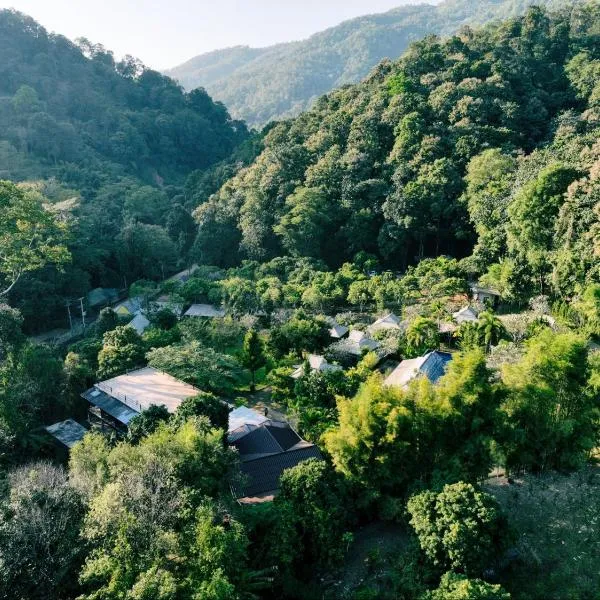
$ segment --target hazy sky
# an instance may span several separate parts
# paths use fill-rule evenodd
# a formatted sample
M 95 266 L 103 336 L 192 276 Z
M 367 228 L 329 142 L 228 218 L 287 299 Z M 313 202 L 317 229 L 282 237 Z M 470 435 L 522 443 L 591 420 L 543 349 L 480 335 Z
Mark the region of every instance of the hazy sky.
M 160 69 L 174 66 L 200 53 L 234 45 L 264 46 L 279 42 L 301 39 L 346 19 L 365 14 L 385 11 L 403 4 L 416 3 L 416 0 L 163 0 L 0 0 L 0 8 L 12 7 L 33 17 L 47 29 L 64 35 L 70 38 L 85 37 L 114 51 L 117 58 L 127 53 L 136 56 L 149 66 Z

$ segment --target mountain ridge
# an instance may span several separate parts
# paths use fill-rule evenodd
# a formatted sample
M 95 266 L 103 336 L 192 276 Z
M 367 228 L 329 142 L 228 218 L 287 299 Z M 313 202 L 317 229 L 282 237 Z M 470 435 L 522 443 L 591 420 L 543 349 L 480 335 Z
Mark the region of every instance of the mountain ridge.
M 214 99 L 225 104 L 234 118 L 244 119 L 252 126 L 261 126 L 272 120 L 295 116 L 310 107 L 319 96 L 345 84 L 359 82 L 384 58 L 396 59 L 401 55 L 411 42 L 431 34 L 450 35 L 465 25 L 478 25 L 491 21 L 520 15 L 533 3 L 554 9 L 570 3 L 561 0 L 487 0 L 483 2 L 470 0 L 447 0 L 439 4 L 425 3 L 398 7 L 389 11 L 354 18 L 314 34 L 304 40 L 288 42 L 260 48 L 237 46 L 199 55 L 164 72 L 187 88 L 204 87 Z

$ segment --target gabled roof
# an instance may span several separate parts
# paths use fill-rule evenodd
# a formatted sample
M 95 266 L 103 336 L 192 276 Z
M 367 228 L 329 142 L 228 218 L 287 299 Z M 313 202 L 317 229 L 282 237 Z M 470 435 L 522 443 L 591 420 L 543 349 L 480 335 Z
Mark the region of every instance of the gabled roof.
M 113 306 L 113 310 L 119 314 L 129 314 L 133 315 L 137 313 L 142 309 L 143 299 L 139 297 L 133 297 L 122 301 Z
M 142 335 L 146 329 L 150 326 L 150 322 L 142 312 L 138 312 L 134 317 L 128 324 L 127 326 L 132 328 L 140 335 Z
M 341 370 L 341 366 L 330 364 L 323 356 L 317 355 L 309 355 L 308 360 L 309 366 L 312 371 L 326 372 L 327 371 L 337 371 Z M 296 369 L 291 375 L 292 378 L 297 379 L 304 375 L 304 363 L 298 367 Z
M 377 341 L 372 339 L 365 333 L 361 331 L 357 330 L 352 330 L 349 335 L 349 341 L 358 348 L 359 355 L 363 349 L 372 350 L 376 349 L 381 345 Z
M 335 351 L 348 354 L 359 357 L 366 351 L 374 351 L 380 348 L 380 343 L 373 339 L 363 332 L 358 330 L 352 330 L 349 335 L 348 338 L 340 340 L 331 345 L 330 348 Z
M 390 313 L 375 321 L 368 329 L 371 333 L 379 330 L 388 329 L 395 329 L 399 330 L 402 329 L 401 318 L 392 313 Z
M 242 407 L 230 413 L 230 418 L 228 440 L 229 444 L 238 450 L 240 458 L 240 469 L 245 481 L 233 483 L 233 493 L 241 502 L 252 503 L 271 499 L 279 488 L 279 478 L 284 470 L 295 466 L 300 462 L 309 458 L 321 458 L 321 453 L 315 445 L 302 439 L 287 423 L 267 419 L 252 409 Z M 254 422 L 238 424 L 245 415 Z
M 386 379 L 384 384 L 388 386 L 405 387 L 415 378 L 423 375 L 427 377 L 432 383 L 436 383 L 445 372 L 447 365 L 452 359 L 452 354 L 439 351 L 433 351 L 421 357 L 402 361 Z
M 225 311 L 222 310 L 212 305 L 204 304 L 194 304 L 186 311 L 184 316 L 189 317 L 216 318 L 221 318 L 225 316 Z
M 337 339 L 343 338 L 349 331 L 348 327 L 342 325 L 335 322 L 331 327 L 329 331 L 330 337 Z
M 66 447 L 70 449 L 79 441 L 84 437 L 88 430 L 77 422 L 72 419 L 67 419 L 67 420 L 45 427 L 46 431 Z
M 456 312 L 452 315 L 455 321 L 460 324 L 466 322 L 474 322 L 478 321 L 478 313 L 472 306 L 467 306 L 462 309 Z
M 348 327 L 346 327 L 338 323 L 334 318 L 329 316 L 325 316 L 324 319 L 330 326 L 329 333 L 330 337 L 337 339 L 343 338 L 349 331 Z
M 255 410 L 244 406 L 242 406 L 232 410 L 229 414 L 229 421 L 228 428 L 229 434 L 245 426 L 250 426 L 254 427 L 269 420 L 267 417 Z
M 238 450 L 242 462 L 253 460 L 260 457 L 283 452 L 311 445 L 310 443 L 305 441 L 286 423 L 269 420 L 258 426 L 251 428 L 248 433 L 233 440 L 229 440 L 230 445 Z

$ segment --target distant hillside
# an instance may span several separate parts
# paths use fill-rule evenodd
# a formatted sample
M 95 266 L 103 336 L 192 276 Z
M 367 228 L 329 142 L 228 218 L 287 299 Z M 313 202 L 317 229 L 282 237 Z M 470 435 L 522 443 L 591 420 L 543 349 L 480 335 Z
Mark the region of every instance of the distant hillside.
M 232 121 L 223 105 L 213 102 L 202 89 L 186 95 L 175 82 L 155 71 L 149 70 L 131 57 L 117 63 L 109 50 L 85 41 L 78 45 L 59 35 L 49 33 L 31 18 L 11 10 L 2 10 L 0 17 L 0 177 L 19 180 L 55 176 L 81 189 L 96 185 L 105 176 L 108 181 L 119 175 L 137 176 L 147 181 L 180 181 L 192 170 L 205 168 L 227 157 L 237 145 L 248 136 L 244 124 Z
M 520 293 L 527 288 L 542 293 L 551 286 L 571 290 L 599 273 L 594 237 L 598 232 L 590 181 L 568 187 L 581 173 L 592 180 L 599 171 L 593 166 L 599 154 L 600 58 L 599 54 L 600 2 L 553 12 L 535 6 L 523 16 L 440 40 L 432 37 L 414 43 L 399 61 L 383 61 L 363 82 L 323 95 L 308 112 L 273 125 L 265 135 L 263 152 L 196 209 L 198 259 L 208 265 L 233 266 L 243 258 L 265 262 L 282 256 L 311 258 L 336 268 L 364 252 L 374 255 L 390 270 L 402 270 L 428 256 L 468 257 L 468 269 L 477 276 L 492 268 L 491 287 Z M 567 188 L 573 197 L 561 208 Z
M 250 125 L 259 126 L 273 119 L 295 116 L 310 106 L 319 96 L 347 83 L 354 83 L 365 77 L 372 68 L 384 58 L 398 58 L 410 43 L 429 34 L 450 35 L 465 24 L 480 24 L 497 19 L 504 19 L 522 14 L 528 6 L 535 4 L 554 8 L 574 3 L 568 0 L 447 0 L 437 6 L 427 4 L 403 6 L 382 14 L 370 15 L 350 20 L 313 36 L 303 41 L 257 49 L 245 47 L 236 47 L 200 55 L 168 71 L 168 75 L 176 79 L 187 89 L 203 87 L 216 99 L 223 102 L 234 116 L 246 120 Z
M 21 308 L 28 332 L 65 325 L 65 298 L 82 297 L 93 287 L 123 287 L 139 278 L 160 278 L 186 265 L 186 253 L 195 235 L 194 221 L 183 206 L 183 184 L 192 171 L 201 188 L 210 191 L 236 167 L 221 163 L 233 156 L 236 161 L 247 161 L 242 152 L 249 135 L 245 124 L 232 120 L 223 104 L 213 102 L 203 89 L 187 93 L 170 78 L 148 69 L 131 57 L 117 63 L 109 50 L 84 40 L 76 44 L 57 34 L 49 33 L 31 18 L 14 11 L 1 10 L 0 21 L 0 178 L 21 182 L 55 204 L 72 224 L 69 248 L 73 259 L 61 272 L 51 267 L 21 278 L 9 297 L 12 306 Z

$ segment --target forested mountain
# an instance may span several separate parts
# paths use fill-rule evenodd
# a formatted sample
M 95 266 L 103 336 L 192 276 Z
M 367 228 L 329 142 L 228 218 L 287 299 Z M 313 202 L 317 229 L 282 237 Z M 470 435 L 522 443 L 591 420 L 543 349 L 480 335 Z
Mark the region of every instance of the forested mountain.
M 0 14 L 0 52 L 3 59 L 0 68 L 0 175 L 10 180 L 54 175 L 83 190 L 122 175 L 133 175 L 150 182 L 157 180 L 177 181 L 194 169 L 205 168 L 226 157 L 247 135 L 245 125 L 232 121 L 223 105 L 213 102 L 202 89 L 186 94 L 174 82 L 157 72 L 148 69 L 130 56 L 117 63 L 108 50 L 83 40 L 78 45 L 59 35 L 51 34 L 30 18 L 14 11 L 2 10 Z
M 476 31 L 467 29 L 446 41 L 431 37 L 412 45 L 400 61 L 381 63 L 363 83 L 343 88 L 319 99 L 312 110 L 275 126 L 266 134 L 264 151 L 249 168 L 243 170 L 195 212 L 199 228 L 196 249 L 205 263 L 231 265 L 239 260 L 238 250 L 247 258 L 262 261 L 281 255 L 311 257 L 336 267 L 363 250 L 376 255 L 389 267 L 402 269 L 424 257 L 441 255 L 466 256 L 477 241 L 470 268 L 481 273 L 499 260 L 506 269 L 510 263 L 523 293 L 526 279 L 542 288 L 553 267 L 557 279 L 582 277 L 592 248 L 582 241 L 596 218 L 575 200 L 565 203 L 567 188 L 577 179 L 584 188 L 597 160 L 598 3 L 583 8 L 575 6 L 553 17 L 536 7 L 524 17 Z M 567 275 L 569 260 L 582 267 Z M 589 226 L 579 227 L 582 218 Z
M 6 127 L 32 142 L 9 151 L 27 182 L 0 181 L 0 600 L 580 600 L 598 598 L 600 577 L 600 3 L 596 0 L 551 12 L 538 6 L 502 23 L 418 41 L 399 60 L 381 62 L 365 80 L 321 97 L 310 111 L 249 136 L 203 94 L 187 96 L 169 80 L 145 71 L 130 78 L 97 46 L 88 59 L 62 38 L 50 38 L 80 60 L 63 73 L 52 51 L 21 57 L 3 76 L 19 79 L 5 101 Z M 209 167 L 177 135 L 187 118 L 194 136 L 199 96 L 218 114 L 230 155 Z M 114 120 L 138 129 L 154 153 L 173 146 L 164 171 L 157 158 L 118 161 L 103 144 Z M 35 148 L 46 138 L 27 120 L 41 113 L 72 131 L 78 152 L 69 162 Z M 65 303 L 85 315 L 85 294 L 94 286 L 119 287 L 125 301 L 115 303 L 116 290 L 96 290 L 86 326 L 40 340 L 26 334 L 68 324 Z M 78 67 L 98 112 L 85 119 L 73 118 Z M 14 13 L 3 14 L 29 44 L 49 38 L 32 21 Z M 26 85 L 21 74 L 39 67 Z
M 117 63 L 109 50 L 82 39 L 76 44 L 59 35 L 51 34 L 29 17 L 4 9 L 0 16 L 0 179 L 27 182 L 29 193 L 55 205 L 62 218 L 72 223 L 69 245 L 72 260 L 60 270 L 50 267 L 30 276 L 25 272 L 11 292 L 12 303 L 22 309 L 29 328 L 45 328 L 64 324 L 66 298 L 83 296 L 95 286 L 124 287 L 131 280 L 174 272 L 195 235 L 195 226 L 188 211 L 183 206 L 183 184 L 191 171 L 213 191 L 211 166 L 235 155 L 250 136 L 244 123 L 232 120 L 222 104 L 213 102 L 203 89 L 187 93 L 171 79 L 146 67 L 130 56 Z M 217 178 L 223 168 L 215 166 Z
M 166 72 L 188 89 L 203 87 L 216 99 L 222 101 L 236 118 L 245 119 L 250 125 L 261 126 L 273 119 L 295 116 L 310 106 L 319 96 L 345 84 L 359 82 L 383 58 L 397 59 L 411 43 L 429 34 L 450 35 L 466 24 L 480 24 L 521 14 L 532 4 L 555 8 L 573 3 L 566 0 L 446 0 L 437 6 L 426 4 L 403 6 L 385 13 L 365 16 L 351 20 L 312 36 L 307 40 L 261 48 L 236 47 L 200 55 Z

